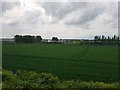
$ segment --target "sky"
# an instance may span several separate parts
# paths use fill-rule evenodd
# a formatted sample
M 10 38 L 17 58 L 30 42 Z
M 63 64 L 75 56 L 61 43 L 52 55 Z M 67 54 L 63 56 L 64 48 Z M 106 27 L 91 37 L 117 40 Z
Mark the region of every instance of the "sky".
M 2 7 L 2 10 L 0 14 L 0 24 L 2 27 L 2 35 L 0 35 L 0 37 L 5 38 L 13 38 L 15 34 L 22 35 L 39 35 L 46 39 L 47 38 L 49 39 L 53 37 L 54 36 L 58 37 L 60 39 L 68 38 L 79 39 L 84 39 L 88 38 L 92 39 L 95 35 L 102 35 L 109 36 L 118 35 L 118 2 L 70 2 L 69 0 L 66 2 L 34 2 L 30 0 L 21 0 L 18 2 L 4 2 L 0 3 Z

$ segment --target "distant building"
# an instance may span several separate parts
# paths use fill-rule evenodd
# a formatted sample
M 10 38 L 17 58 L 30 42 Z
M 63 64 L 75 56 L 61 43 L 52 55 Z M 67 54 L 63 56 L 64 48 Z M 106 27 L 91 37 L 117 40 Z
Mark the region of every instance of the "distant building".
M 12 38 L 11 40 L 11 38 L 7 38 L 5 39 L 1 39 L 2 42 L 13 42 L 16 41 Z
M 80 44 L 81 40 L 79 39 L 62 39 L 62 42 L 65 44 Z
M 48 39 L 42 39 L 42 41 L 40 42 L 44 43 L 48 42 Z
M 52 39 L 42 39 L 42 43 L 64 43 L 64 40 L 62 39 L 57 40 L 59 41 L 52 41 Z
M 93 40 L 88 40 L 84 39 L 86 40 L 82 39 L 58 39 L 58 41 L 52 41 L 52 39 L 44 39 L 43 38 L 42 43 L 52 43 L 65 44 L 88 44 L 93 42 Z
M 45 43 L 52 44 L 56 43 L 57 44 L 80 44 L 85 45 L 86 44 L 90 44 L 94 43 L 94 40 L 80 39 L 58 39 L 58 41 L 52 41 L 52 39 L 42 39 L 41 43 Z M 5 42 L 15 42 L 15 39 L 13 38 L 3 38 L 5 39 L 0 39 L 0 41 Z

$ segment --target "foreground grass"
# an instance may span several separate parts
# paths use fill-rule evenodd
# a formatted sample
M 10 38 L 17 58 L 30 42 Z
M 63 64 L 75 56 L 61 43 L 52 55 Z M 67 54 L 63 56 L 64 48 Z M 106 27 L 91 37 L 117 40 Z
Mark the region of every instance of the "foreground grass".
M 99 82 L 95 82 L 91 81 L 87 82 L 86 81 L 82 81 L 76 80 L 78 81 L 72 80 L 68 80 L 70 81 L 64 80 L 60 80 L 58 77 L 54 76 L 50 73 L 39 73 L 32 71 L 20 70 L 12 72 L 13 71 L 3 70 L 2 75 L 2 81 L 3 79 L 2 86 L 3 90 L 5 88 L 120 88 L 120 83 L 118 82 L 109 83 Z

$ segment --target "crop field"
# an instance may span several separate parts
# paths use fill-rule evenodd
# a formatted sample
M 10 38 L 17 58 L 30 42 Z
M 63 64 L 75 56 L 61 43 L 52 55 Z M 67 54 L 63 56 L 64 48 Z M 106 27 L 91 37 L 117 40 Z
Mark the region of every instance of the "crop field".
M 118 46 L 93 46 L 83 45 L 85 46 L 79 45 L 74 45 L 46 44 L 12 44 L 10 45 L 3 45 L 2 48 L 2 57 L 3 69 L 17 70 L 22 69 L 31 70 L 39 72 L 49 72 L 53 74 L 53 75 L 57 75 L 59 78 L 69 80 L 73 79 L 77 80 L 94 81 L 103 81 L 107 82 L 116 81 L 118 78 Z

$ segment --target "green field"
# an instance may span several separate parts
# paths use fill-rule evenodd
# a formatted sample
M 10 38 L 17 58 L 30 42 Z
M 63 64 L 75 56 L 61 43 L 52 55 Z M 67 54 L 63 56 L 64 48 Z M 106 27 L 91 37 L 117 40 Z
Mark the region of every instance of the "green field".
M 118 47 L 116 46 L 92 46 L 70 45 L 50 44 L 14 44 L 12 45 L 3 45 L 2 48 L 3 50 L 2 55 L 3 69 L 12 69 L 10 70 L 22 69 L 33 70 L 39 72 L 49 72 L 53 74 L 58 76 L 59 78 L 69 80 L 73 79 L 89 81 L 101 81 L 108 82 L 117 81 L 118 77 Z

